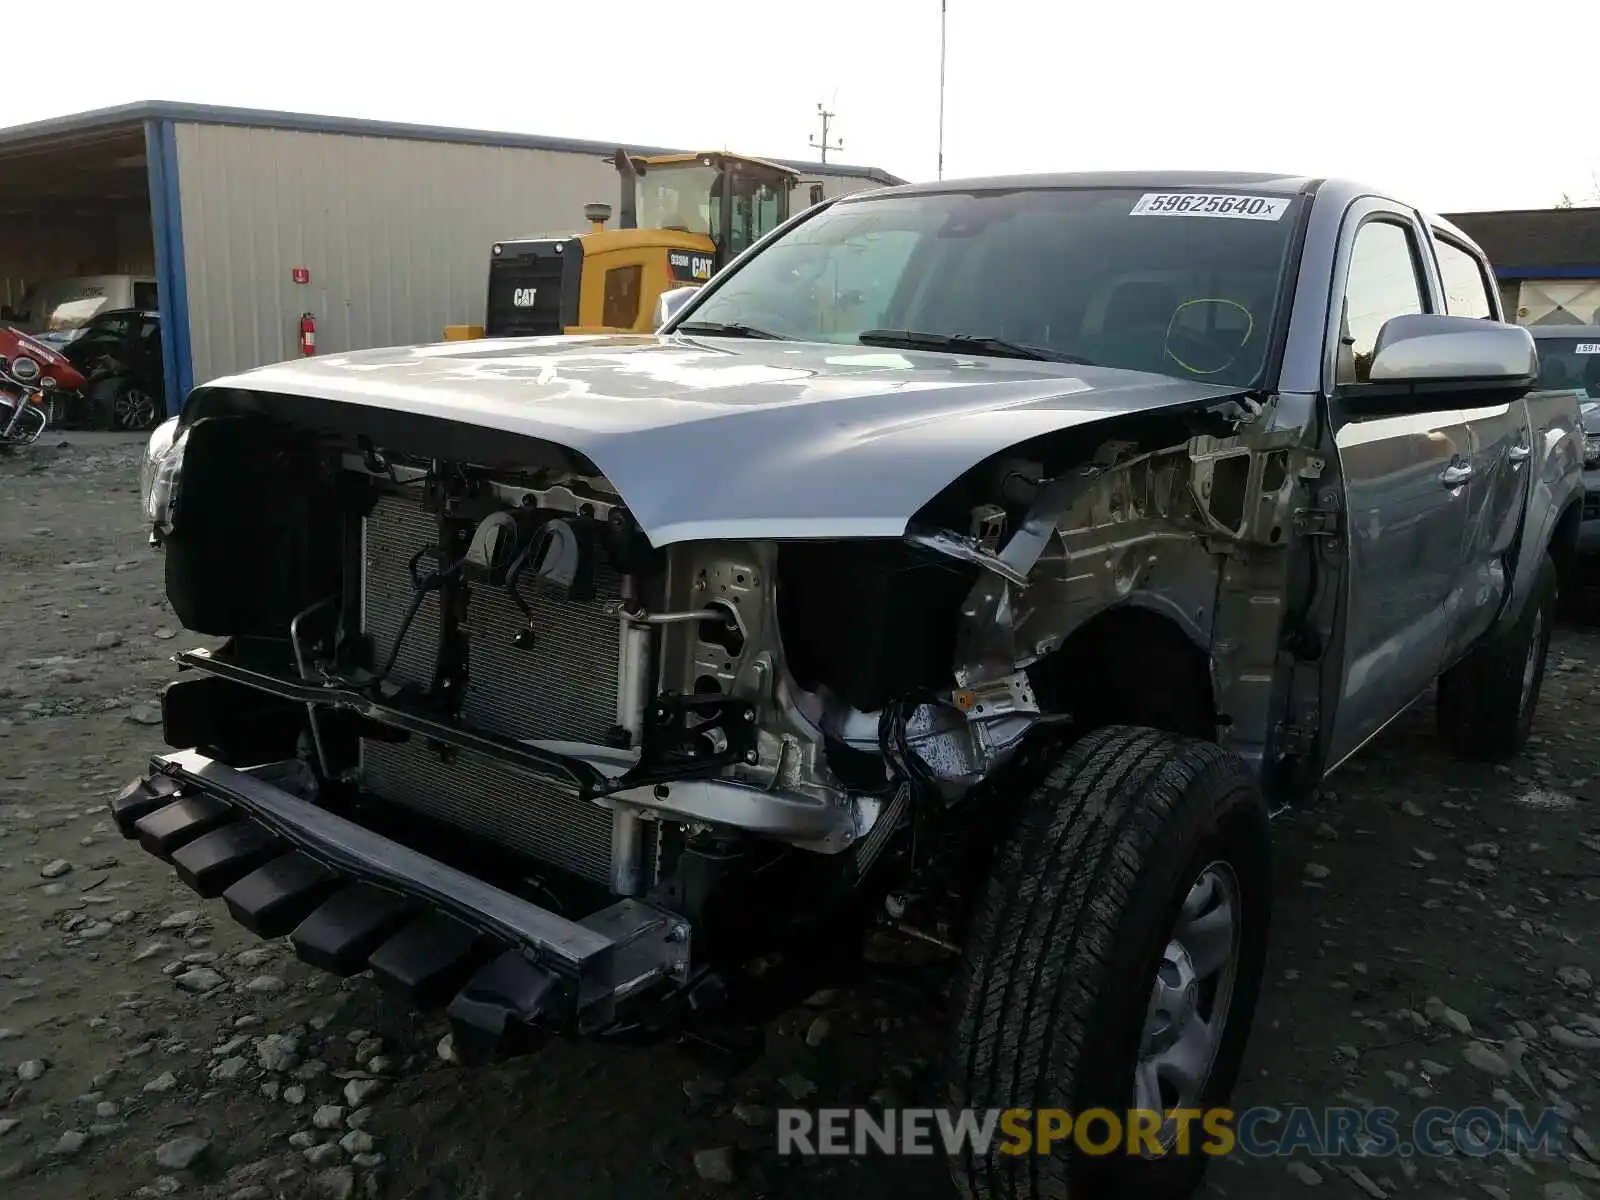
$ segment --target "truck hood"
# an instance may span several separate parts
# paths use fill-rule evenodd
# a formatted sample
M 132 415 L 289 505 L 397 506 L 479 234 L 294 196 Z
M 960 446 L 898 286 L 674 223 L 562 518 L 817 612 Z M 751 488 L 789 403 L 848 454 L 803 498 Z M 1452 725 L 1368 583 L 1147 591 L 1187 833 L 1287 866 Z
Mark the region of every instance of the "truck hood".
M 324 356 L 264 367 L 198 387 L 186 408 L 186 420 L 205 413 L 234 390 L 294 396 L 444 419 L 555 443 L 582 454 L 606 475 L 654 546 L 706 538 L 901 537 L 917 510 L 970 467 L 1003 449 L 1033 437 L 1128 413 L 1199 408 L 1238 394 L 1238 389 L 1118 369 L 836 344 L 632 335 L 475 340 Z

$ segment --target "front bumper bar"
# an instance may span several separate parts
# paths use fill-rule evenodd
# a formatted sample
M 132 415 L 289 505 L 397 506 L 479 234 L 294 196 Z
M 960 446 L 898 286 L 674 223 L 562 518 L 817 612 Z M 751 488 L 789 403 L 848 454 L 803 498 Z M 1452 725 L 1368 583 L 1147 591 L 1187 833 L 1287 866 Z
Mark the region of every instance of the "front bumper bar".
M 617 1003 L 654 985 L 682 983 L 689 973 L 689 926 L 676 914 L 630 899 L 572 921 L 330 812 L 305 798 L 316 785 L 307 767 L 292 761 L 239 771 L 191 750 L 154 756 L 151 774 L 128 785 L 110 805 L 121 833 L 175 866 L 181 879 L 204 897 L 222 897 L 235 919 L 262 937 L 289 935 L 300 958 L 341 975 L 368 969 L 424 1009 L 447 1003 L 461 1053 L 483 1059 L 520 1051 L 548 1026 L 600 1029 L 614 1020 Z
M 622 806 L 647 816 L 730 826 L 755 835 L 775 837 L 837 851 L 850 845 L 865 834 L 867 823 L 855 808 L 801 792 L 755 786 L 700 771 L 653 774 L 639 770 L 633 754 L 606 746 L 557 741 L 522 741 L 470 728 L 393 703 L 386 703 L 349 688 L 307 682 L 231 662 L 200 648 L 173 656 L 179 666 L 295 703 L 346 711 L 434 743 L 484 755 L 520 773 L 571 787 L 576 796 L 609 806 Z

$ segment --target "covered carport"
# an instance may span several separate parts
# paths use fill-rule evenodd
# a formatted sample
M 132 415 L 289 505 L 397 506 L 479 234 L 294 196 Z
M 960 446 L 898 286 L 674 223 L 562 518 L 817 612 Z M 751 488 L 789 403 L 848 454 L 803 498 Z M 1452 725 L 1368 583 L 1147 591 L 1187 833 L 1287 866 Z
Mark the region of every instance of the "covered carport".
M 157 283 L 166 410 L 175 413 L 194 384 L 305 353 L 336 354 L 351 350 L 436 341 L 448 326 L 483 323 L 491 246 L 504 237 L 581 230 L 586 203 L 615 196 L 618 176 L 608 160 L 620 143 L 155 101 L 0 129 L 0 304 L 17 304 L 27 283 L 95 275 L 147 276 Z M 904 181 L 874 167 L 783 161 L 830 196 Z M 670 153 L 673 149 L 628 144 L 634 154 Z
M 171 126 L 130 109 L 41 122 L 0 131 L 0 305 L 19 306 L 29 283 L 80 276 L 127 274 L 156 277 L 159 307 L 171 315 L 174 297 L 182 301 L 182 279 L 174 280 L 167 239 L 172 153 Z M 163 322 L 163 352 L 168 408 L 173 408 L 187 381 L 187 365 L 174 342 L 178 324 L 169 315 Z

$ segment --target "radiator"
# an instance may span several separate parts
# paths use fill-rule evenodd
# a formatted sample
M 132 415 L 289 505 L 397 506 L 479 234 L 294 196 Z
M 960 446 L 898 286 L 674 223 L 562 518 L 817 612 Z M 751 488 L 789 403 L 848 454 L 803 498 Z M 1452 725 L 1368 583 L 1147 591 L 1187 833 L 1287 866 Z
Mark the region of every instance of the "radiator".
M 525 575 L 520 590 L 535 614 L 535 639 L 529 648 L 513 644 L 526 621 L 502 588 L 470 588 L 466 613 L 468 683 L 459 716 L 470 727 L 518 739 L 548 738 L 598 743 L 617 719 L 620 622 L 602 611 L 603 602 L 617 597 L 620 578 L 604 566 L 596 570 L 596 599 L 578 604 Z M 531 778 L 477 754 L 462 751 L 447 763 L 420 737 L 402 743 L 362 742 L 363 784 L 369 792 L 590 880 L 606 884 L 611 878 L 612 817 L 608 809 L 578 798 L 568 786 Z M 362 629 L 372 639 L 375 664 L 386 662 L 414 593 L 407 564 L 414 553 L 437 542 L 437 516 L 407 497 L 384 497 L 363 523 Z M 439 637 L 438 595 L 427 594 L 402 643 L 390 681 L 430 685 Z M 420 565 L 424 572 L 438 563 L 431 554 Z

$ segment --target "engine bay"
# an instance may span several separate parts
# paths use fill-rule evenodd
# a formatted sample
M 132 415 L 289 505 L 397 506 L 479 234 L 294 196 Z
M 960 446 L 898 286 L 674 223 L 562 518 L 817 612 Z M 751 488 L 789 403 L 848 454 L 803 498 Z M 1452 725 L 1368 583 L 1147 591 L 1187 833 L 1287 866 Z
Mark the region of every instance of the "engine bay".
M 1070 722 L 1084 689 L 1059 671 L 1075 629 L 1127 597 L 1170 608 L 1207 640 L 1219 563 L 1246 548 L 1274 544 L 1297 481 L 1287 451 L 1262 438 L 1194 436 L 1172 445 L 1173 430 L 1130 429 L 1128 436 L 983 463 L 933 500 L 900 538 L 687 541 L 654 547 L 620 493 L 582 456 L 543 444 L 496 449 L 469 429 L 397 425 L 383 438 L 332 419 L 311 430 L 245 410 L 194 419 L 164 543 L 169 596 L 187 628 L 228 639 L 219 653 L 180 655 L 182 666 L 251 694 L 249 703 L 176 702 L 179 741 L 307 762 L 327 788 L 350 790 L 483 840 L 615 895 L 640 895 L 672 878 L 685 845 L 746 838 L 834 863 L 849 879 L 863 878 L 905 827 L 996 780 L 1036 735 Z M 1269 630 L 1240 649 L 1269 657 Z M 263 691 L 280 702 L 269 722 L 260 718 Z M 469 458 L 419 452 L 432 442 Z M 1186 717 L 1197 726 L 1216 723 L 1210 710 Z

